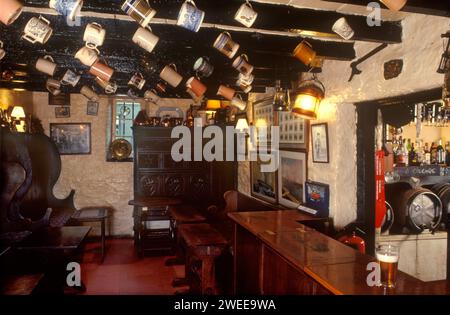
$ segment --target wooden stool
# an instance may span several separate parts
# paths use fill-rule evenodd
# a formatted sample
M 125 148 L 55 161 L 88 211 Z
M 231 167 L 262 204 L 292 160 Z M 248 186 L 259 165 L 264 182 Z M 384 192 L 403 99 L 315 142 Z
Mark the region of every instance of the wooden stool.
M 185 265 L 186 279 L 193 292 L 194 282 L 199 278 L 200 282 L 199 292 L 192 293 L 211 294 L 217 294 L 218 292 L 215 276 L 215 259 L 222 254 L 227 245 L 226 239 L 216 230 L 211 225 L 204 223 L 198 224 L 184 224 L 178 227 L 178 232 L 186 248 L 186 263 Z
M 171 219 L 171 226 L 172 236 L 176 243 L 176 258 L 171 258 L 165 261 L 166 266 L 176 265 L 180 265 L 184 263 L 184 257 L 182 249 L 182 244 L 177 231 L 179 225 L 186 224 L 201 223 L 206 221 L 206 218 L 199 213 L 193 206 L 189 205 L 177 205 L 169 207 L 169 211 Z M 181 285 L 184 283 L 181 283 L 177 285 Z

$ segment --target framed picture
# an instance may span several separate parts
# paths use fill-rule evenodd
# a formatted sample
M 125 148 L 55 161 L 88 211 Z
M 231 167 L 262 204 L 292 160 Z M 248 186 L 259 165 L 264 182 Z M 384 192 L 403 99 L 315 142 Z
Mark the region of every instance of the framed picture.
M 50 137 L 56 145 L 61 155 L 76 155 L 91 154 L 91 127 L 90 123 L 50 123 Z
M 271 135 L 271 131 L 270 127 L 274 125 L 273 98 L 267 98 L 256 102 L 253 105 L 253 124 L 257 130 L 257 140 L 256 138 L 257 143 L 270 143 Z M 260 131 L 265 128 L 267 130 L 265 133 Z
M 309 181 L 305 181 L 305 202 L 306 206 L 317 211 L 315 215 L 319 217 L 329 217 L 329 206 L 330 194 L 329 185 L 317 182 Z
M 272 161 L 272 159 L 276 159 L 276 155 L 272 154 L 264 154 L 260 153 L 259 155 L 252 159 L 257 161 L 251 161 L 250 164 L 251 169 L 250 173 L 251 187 L 251 195 L 255 197 L 271 203 L 277 203 L 277 172 L 265 172 L 264 165 L 268 166 Z M 257 155 L 255 151 L 254 151 L 249 154 L 253 155 Z
M 99 103 L 97 102 L 92 101 L 88 101 L 87 104 L 87 115 L 96 116 L 98 115 L 98 111 Z
M 308 142 L 309 137 L 308 132 L 309 128 L 309 121 L 295 115 L 290 112 L 278 112 L 278 123 L 279 127 L 280 149 L 291 150 L 307 150 L 309 145 Z
M 307 155 L 305 152 L 283 151 L 279 151 L 278 183 L 278 201 L 280 204 L 290 208 L 297 208 L 302 203 L 304 203 L 304 185 L 307 178 Z
M 70 106 L 70 94 L 63 93 L 57 94 L 59 95 L 54 95 L 50 93 L 48 93 L 48 104 L 50 105 L 69 106 Z
M 59 107 L 55 107 L 55 117 L 58 118 L 70 118 L 70 107 L 66 106 L 57 106 Z
M 312 157 L 314 163 L 329 163 L 329 151 L 328 132 L 328 128 L 327 123 L 317 124 L 311 125 L 312 151 Z

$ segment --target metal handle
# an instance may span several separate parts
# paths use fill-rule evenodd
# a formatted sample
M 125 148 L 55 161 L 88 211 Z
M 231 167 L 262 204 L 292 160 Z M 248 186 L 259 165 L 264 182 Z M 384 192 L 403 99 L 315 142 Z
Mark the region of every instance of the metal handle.
M 49 60 L 54 63 L 54 61 L 53 57 L 49 55 L 46 55 L 42 58 L 48 60 Z

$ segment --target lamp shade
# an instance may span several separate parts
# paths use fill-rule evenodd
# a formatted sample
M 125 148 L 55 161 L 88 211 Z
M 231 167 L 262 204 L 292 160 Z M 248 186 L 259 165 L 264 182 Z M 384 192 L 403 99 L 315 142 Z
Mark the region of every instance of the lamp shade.
M 314 79 L 301 82 L 297 92 L 294 104 L 292 108 L 292 113 L 298 116 L 300 116 L 306 119 L 317 119 L 317 112 L 319 108 L 321 102 L 325 95 L 325 90 L 323 85 L 319 80 Z
M 221 101 L 219 100 L 208 100 L 206 106 L 206 110 L 216 110 L 221 108 Z
M 26 116 L 24 110 L 22 106 L 15 106 L 12 111 L 11 116 L 12 117 L 20 119 L 21 118 L 26 118 Z
M 243 117 L 238 119 L 235 129 L 240 132 L 244 132 L 248 131 L 249 127 L 247 120 L 245 117 Z

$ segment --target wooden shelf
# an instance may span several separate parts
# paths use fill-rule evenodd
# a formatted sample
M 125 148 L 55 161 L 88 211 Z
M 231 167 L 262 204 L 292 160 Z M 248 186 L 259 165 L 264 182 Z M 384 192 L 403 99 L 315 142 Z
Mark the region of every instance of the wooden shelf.
M 402 177 L 417 177 L 419 178 L 433 176 L 450 176 L 450 167 L 446 166 L 436 165 L 425 165 L 421 166 L 394 167 L 394 172 Z

